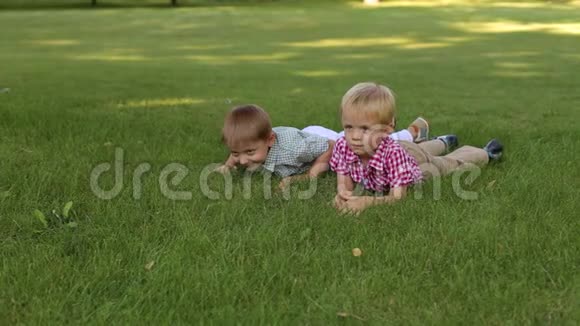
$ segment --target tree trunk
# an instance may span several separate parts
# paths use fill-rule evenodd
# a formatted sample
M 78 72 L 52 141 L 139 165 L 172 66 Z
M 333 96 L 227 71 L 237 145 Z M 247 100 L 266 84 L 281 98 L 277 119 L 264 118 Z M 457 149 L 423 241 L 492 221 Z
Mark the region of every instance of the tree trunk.
M 96 6 L 97 4 L 97 0 L 92 0 L 91 3 L 92 6 Z
M 172 7 L 173 6 L 177 6 L 177 0 L 171 0 Z

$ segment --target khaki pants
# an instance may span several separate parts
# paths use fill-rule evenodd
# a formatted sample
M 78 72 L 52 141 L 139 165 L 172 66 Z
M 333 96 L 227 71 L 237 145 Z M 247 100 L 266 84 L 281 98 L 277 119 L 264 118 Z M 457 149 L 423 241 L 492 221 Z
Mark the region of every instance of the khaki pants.
M 445 144 L 440 140 L 437 139 L 416 144 L 411 142 L 403 141 L 398 142 L 409 154 L 415 158 L 422 172 L 424 178 L 429 178 L 437 175 L 442 176 L 447 175 L 455 171 L 467 169 L 477 166 L 481 167 L 486 165 L 489 160 L 488 154 L 485 150 L 471 146 L 463 146 L 452 152 L 446 155 L 441 156 L 445 151 Z

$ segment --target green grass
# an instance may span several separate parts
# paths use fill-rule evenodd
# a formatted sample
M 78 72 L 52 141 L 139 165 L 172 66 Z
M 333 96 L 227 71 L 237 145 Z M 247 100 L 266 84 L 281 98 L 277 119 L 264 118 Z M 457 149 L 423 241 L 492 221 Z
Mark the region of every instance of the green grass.
M 577 6 L 537 4 L 529 7 L 478 5 L 398 6 L 364 9 L 344 4 L 273 4 L 266 5 L 190 7 L 172 10 L 145 8 L 122 9 L 10 10 L 0 11 L 0 88 L 11 88 L 0 96 L 0 324 L 95 323 L 321 324 L 339 322 L 385 324 L 574 324 L 580 322 L 579 152 L 580 16 Z M 207 164 L 225 159 L 226 151 L 219 141 L 222 116 L 233 104 L 258 103 L 270 112 L 274 125 L 304 126 L 318 123 L 338 130 L 337 108 L 342 95 L 353 83 L 372 79 L 390 85 L 398 95 L 399 123 L 404 125 L 420 114 L 430 119 L 434 134 L 455 132 L 465 144 L 482 145 L 491 137 L 499 137 L 508 148 L 503 163 L 488 167 L 467 189 L 477 192 L 479 199 L 467 202 L 454 195 L 450 178 L 444 181 L 440 200 L 430 195 L 389 207 L 374 207 L 358 217 L 341 217 L 328 205 L 334 194 L 334 175 L 321 179 L 313 200 L 285 200 L 278 194 L 266 201 L 257 186 L 249 200 L 242 197 L 240 177 L 236 177 L 233 200 L 209 200 L 200 191 L 199 174 Z M 90 170 L 101 162 L 113 162 L 115 147 L 124 148 L 124 187 L 120 195 L 109 201 L 97 199 L 89 185 Z M 191 201 L 171 201 L 161 194 L 158 182 L 161 169 L 173 161 L 187 166 L 190 173 L 177 188 L 194 192 Z M 47 214 L 73 200 L 72 218 L 79 224 L 75 229 L 56 223 L 45 229 L 32 213 L 36 208 Z M 141 200 L 133 199 L 132 175 L 137 165 L 147 161 L 153 168 L 144 175 Z M 215 190 L 224 186 L 217 176 L 210 181 Z M 362 248 L 362 257 L 352 257 L 351 248 Z M 112 172 L 101 182 L 112 185 Z

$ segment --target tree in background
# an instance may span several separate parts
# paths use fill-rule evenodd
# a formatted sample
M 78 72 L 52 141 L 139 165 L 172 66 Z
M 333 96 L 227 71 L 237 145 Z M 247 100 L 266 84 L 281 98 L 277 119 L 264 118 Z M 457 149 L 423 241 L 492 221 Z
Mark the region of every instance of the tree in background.
M 171 0 L 171 4 L 174 6 L 176 6 L 178 2 L 177 0 Z M 97 0 L 91 0 L 91 2 L 92 6 L 96 6 L 97 4 Z

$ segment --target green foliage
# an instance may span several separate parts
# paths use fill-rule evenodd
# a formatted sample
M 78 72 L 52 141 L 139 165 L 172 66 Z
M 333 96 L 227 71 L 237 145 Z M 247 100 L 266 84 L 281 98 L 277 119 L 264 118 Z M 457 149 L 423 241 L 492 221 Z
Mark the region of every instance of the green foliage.
M 35 218 L 39 221 L 44 230 L 48 230 L 49 228 L 53 228 L 58 227 L 63 225 L 71 228 L 75 228 L 79 225 L 72 217 L 70 213 L 73 205 L 72 201 L 66 203 L 62 210 L 62 214 L 59 214 L 56 210 L 52 210 L 50 215 L 47 217 L 44 213 L 37 209 L 34 210 L 33 214 Z M 43 230 L 35 230 L 36 233 L 41 233 Z
M 150 8 L 86 10 L 0 10 L 0 56 L 1 68 L 0 101 L 0 325 L 33 324 L 309 324 L 318 325 L 364 321 L 374 324 L 578 324 L 580 246 L 578 210 L 580 145 L 578 7 L 562 5 L 486 5 L 388 6 L 371 9 L 348 4 L 286 2 L 272 5 L 224 6 L 154 10 Z M 317 124 L 339 129 L 337 110 L 342 95 L 353 83 L 372 79 L 390 85 L 397 94 L 399 124 L 403 126 L 419 115 L 429 118 L 434 134 L 457 133 L 462 144 L 483 145 L 491 137 L 499 137 L 507 148 L 503 163 L 486 168 L 467 189 L 477 193 L 477 200 L 467 201 L 456 197 L 450 178 L 443 181 L 440 199 L 434 198 L 434 184 L 425 184 L 423 199 L 412 196 L 398 206 L 373 208 L 358 217 L 339 216 L 330 205 L 335 189 L 335 176 L 321 178 L 316 195 L 310 200 L 286 199 L 275 193 L 265 201 L 259 177 L 252 182 L 252 197 L 244 199 L 241 176 L 234 176 L 233 199 L 208 200 L 200 190 L 199 177 L 206 164 L 223 161 L 227 153 L 219 141 L 223 116 L 233 105 L 255 102 L 269 111 L 274 124 L 300 127 Z M 124 148 L 122 193 L 110 200 L 100 200 L 90 189 L 90 173 L 99 163 L 113 163 L 116 147 Z M 189 174 L 175 189 L 192 191 L 192 200 L 171 201 L 159 189 L 159 172 L 172 161 L 188 166 Z M 133 171 L 144 162 L 152 166 L 143 176 L 141 199 L 133 199 Z M 99 186 L 110 190 L 115 182 L 112 170 L 104 173 Z M 223 194 L 224 182 L 213 174 L 209 186 Z M 352 248 L 360 248 L 362 256 L 353 257 Z M 76 221 L 76 229 L 65 226 Z

